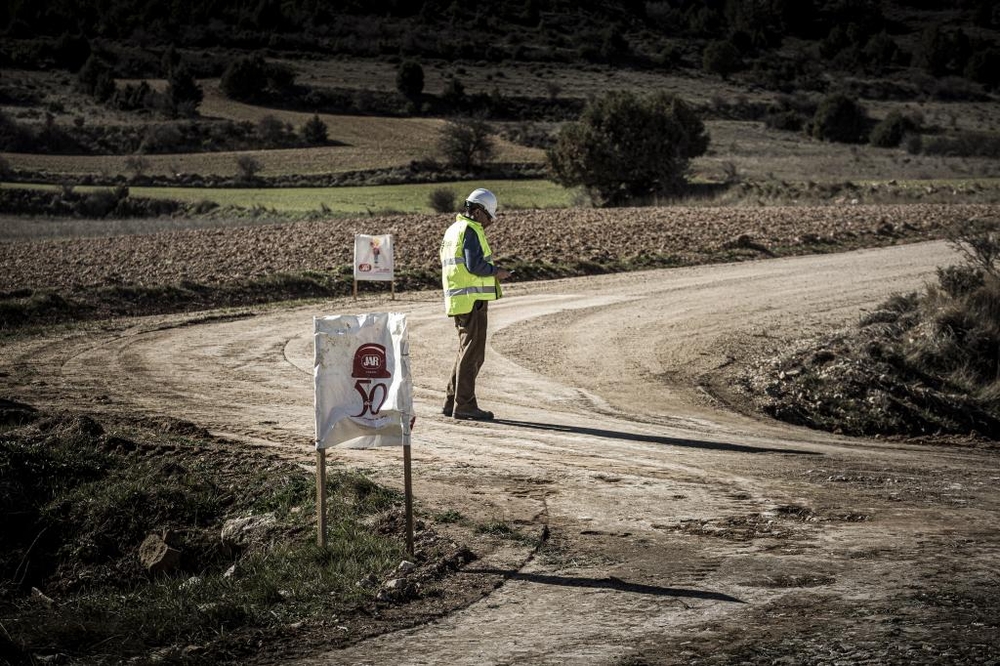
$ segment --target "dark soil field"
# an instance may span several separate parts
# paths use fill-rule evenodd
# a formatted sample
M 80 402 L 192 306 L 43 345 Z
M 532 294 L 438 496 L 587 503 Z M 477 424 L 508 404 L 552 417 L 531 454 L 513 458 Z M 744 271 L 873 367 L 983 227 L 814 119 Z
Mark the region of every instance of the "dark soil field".
M 411 215 L 168 232 L 95 238 L 0 242 L 0 281 L 5 287 L 11 325 L 25 320 L 16 313 L 53 294 L 71 304 L 39 315 L 60 318 L 128 312 L 133 314 L 252 303 L 264 300 L 349 293 L 352 282 L 350 265 L 355 233 L 393 233 L 400 289 L 434 288 L 438 281 L 437 243 L 452 217 Z M 516 211 L 503 214 L 491 233 L 499 260 L 517 270 L 516 281 L 646 268 L 821 253 L 947 237 L 951 225 L 974 217 L 997 216 L 996 206 L 985 204 L 843 205 L 751 208 L 675 207 L 574 210 Z

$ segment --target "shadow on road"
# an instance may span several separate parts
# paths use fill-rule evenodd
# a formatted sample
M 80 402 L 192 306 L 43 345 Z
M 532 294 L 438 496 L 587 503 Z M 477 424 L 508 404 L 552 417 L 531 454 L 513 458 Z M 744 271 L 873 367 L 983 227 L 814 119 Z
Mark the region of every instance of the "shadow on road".
M 496 569 L 469 569 L 462 572 L 468 574 L 483 574 L 502 575 L 505 579 L 550 585 L 592 588 L 601 588 L 657 596 L 666 596 L 682 598 L 690 598 L 739 603 L 746 603 L 735 597 L 721 593 L 700 590 L 629 583 L 615 577 L 597 578 L 587 578 L 538 574 Z
M 696 440 L 591 428 L 499 419 L 495 419 L 493 423 L 517 427 L 560 432 L 623 440 L 646 442 L 665 445 L 721 451 L 748 453 L 774 453 L 800 455 L 823 455 L 817 452 L 789 449 L 769 448 L 727 443 Z

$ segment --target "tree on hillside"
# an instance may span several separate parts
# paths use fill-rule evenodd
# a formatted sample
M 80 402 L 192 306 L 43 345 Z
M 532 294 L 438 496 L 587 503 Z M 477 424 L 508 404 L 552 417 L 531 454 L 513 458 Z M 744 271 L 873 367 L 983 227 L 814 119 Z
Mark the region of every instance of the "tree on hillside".
M 103 103 L 108 100 L 115 94 L 116 86 L 111 66 L 95 54 L 91 54 L 77 74 L 77 87 L 80 91 L 92 96 Z
M 827 97 L 822 101 L 817 109 L 812 122 L 811 134 L 816 138 L 832 142 L 851 143 L 861 143 L 867 141 L 869 120 L 865 109 L 853 99 L 842 94 L 836 94 Z
M 466 171 L 470 171 L 487 163 L 494 155 L 495 147 L 491 128 L 487 122 L 481 118 L 466 117 L 452 120 L 447 123 L 441 131 L 441 135 L 438 142 L 438 147 L 448 164 Z
M 172 67 L 168 73 L 168 83 L 166 91 L 170 106 L 174 113 L 186 116 L 196 115 L 198 105 L 203 101 L 203 91 L 188 67 L 182 63 Z
M 420 96 L 424 88 L 424 70 L 418 62 L 411 60 L 403 62 L 397 72 L 396 83 L 397 90 L 408 99 L 415 100 Z
M 729 41 L 718 40 L 708 44 L 703 53 L 703 68 L 707 73 L 720 75 L 724 80 L 731 74 L 739 69 L 742 64 L 740 51 Z
M 256 53 L 229 63 L 220 80 L 220 89 L 228 98 L 246 101 L 251 101 L 265 95 L 279 94 L 293 86 L 295 78 L 294 72 L 286 66 L 274 63 L 268 63 L 261 54 Z
M 877 147 L 890 148 L 898 147 L 902 142 L 904 137 L 909 133 L 915 132 L 919 129 L 916 123 L 910 118 L 905 116 L 898 111 L 892 111 L 881 121 L 874 126 L 869 137 L 870 144 Z
M 302 126 L 301 135 L 304 141 L 309 145 L 323 145 L 327 143 L 328 139 L 328 128 L 325 122 L 321 120 L 317 113 Z
M 598 205 L 622 205 L 643 197 L 677 195 L 686 187 L 685 173 L 691 159 L 705 152 L 710 141 L 701 118 L 680 98 L 663 92 L 644 97 L 628 92 L 612 92 L 588 103 L 577 122 L 567 124 L 560 132 L 556 144 L 547 154 L 555 182 L 567 186 L 583 186 Z

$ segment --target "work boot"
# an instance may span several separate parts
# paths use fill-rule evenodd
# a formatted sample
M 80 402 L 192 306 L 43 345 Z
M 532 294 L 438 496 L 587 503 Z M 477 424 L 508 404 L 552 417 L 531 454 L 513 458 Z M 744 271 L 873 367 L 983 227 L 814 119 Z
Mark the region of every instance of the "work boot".
M 442 409 L 442 414 L 447 417 L 452 417 L 453 413 L 454 402 L 453 398 L 447 398 L 445 403 Z
M 463 420 L 490 421 L 494 419 L 494 415 L 491 411 L 482 410 L 477 407 L 463 411 L 454 411 L 454 419 Z

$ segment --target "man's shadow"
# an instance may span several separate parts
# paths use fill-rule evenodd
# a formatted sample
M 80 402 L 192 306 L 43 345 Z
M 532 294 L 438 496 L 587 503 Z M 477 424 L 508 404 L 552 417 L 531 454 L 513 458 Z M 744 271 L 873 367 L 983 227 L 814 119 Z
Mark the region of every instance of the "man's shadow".
M 495 419 L 493 423 L 516 427 L 544 430 L 613 439 L 644 442 L 673 446 L 742 453 L 765 453 L 799 455 L 822 455 L 821 453 L 801 450 L 760 447 L 738 444 L 687 439 L 645 434 L 632 433 L 591 428 L 501 419 Z

